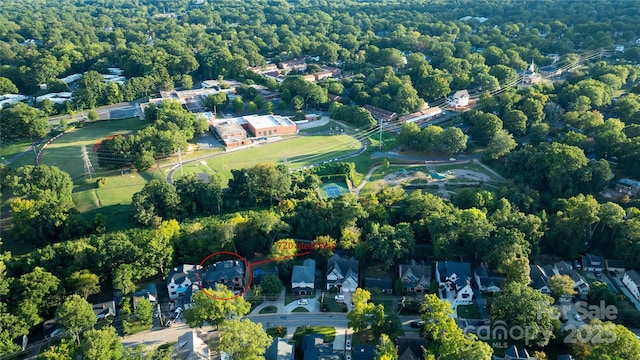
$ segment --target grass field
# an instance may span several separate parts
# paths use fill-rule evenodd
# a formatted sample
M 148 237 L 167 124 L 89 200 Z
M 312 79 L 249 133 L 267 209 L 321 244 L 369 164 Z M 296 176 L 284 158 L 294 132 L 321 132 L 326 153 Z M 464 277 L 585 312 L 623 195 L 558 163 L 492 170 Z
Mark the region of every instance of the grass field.
M 19 140 L 10 142 L 6 141 L 0 141 L 0 154 L 1 162 L 8 160 L 12 157 L 23 151 L 27 149 L 32 142 L 30 139 L 26 139 Z
M 104 121 L 86 124 L 81 128 L 73 129 L 50 144 L 47 147 L 42 154 L 42 163 L 59 167 L 62 170 L 70 174 L 74 181 L 82 176 L 84 169 L 84 164 L 81 155 L 81 146 L 85 145 L 89 154 L 91 162 L 98 176 L 101 176 L 101 170 L 97 167 L 98 161 L 97 155 L 93 151 L 93 146 L 103 139 L 114 135 L 131 133 L 145 126 L 146 123 L 137 118 L 120 120 Z
M 328 160 L 354 152 L 360 147 L 359 142 L 348 135 L 331 136 L 315 135 L 313 136 L 301 136 L 269 144 L 260 145 L 249 149 L 225 153 L 206 159 L 193 162 L 183 165 L 184 174 L 205 173 L 209 174 L 220 173 L 225 184 L 231 177 L 231 170 L 250 167 L 259 163 L 282 163 L 286 161 L 290 169 L 296 169 L 311 164 Z M 173 179 L 181 177 L 180 173 L 176 172 Z

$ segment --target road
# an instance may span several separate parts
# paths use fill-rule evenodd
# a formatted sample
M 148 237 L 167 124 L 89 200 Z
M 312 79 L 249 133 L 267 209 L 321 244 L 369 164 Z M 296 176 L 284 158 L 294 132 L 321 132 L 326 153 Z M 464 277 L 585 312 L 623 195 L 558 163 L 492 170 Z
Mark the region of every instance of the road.
M 97 112 L 99 120 L 120 119 L 130 118 L 137 116 L 137 112 L 138 104 L 147 100 L 141 99 L 130 102 L 124 102 L 116 104 L 99 107 L 93 110 Z M 61 115 L 48 118 L 50 124 L 57 123 L 64 119 L 74 119 L 74 121 L 84 120 L 88 120 L 88 114 L 90 110 L 84 110 L 73 115 Z

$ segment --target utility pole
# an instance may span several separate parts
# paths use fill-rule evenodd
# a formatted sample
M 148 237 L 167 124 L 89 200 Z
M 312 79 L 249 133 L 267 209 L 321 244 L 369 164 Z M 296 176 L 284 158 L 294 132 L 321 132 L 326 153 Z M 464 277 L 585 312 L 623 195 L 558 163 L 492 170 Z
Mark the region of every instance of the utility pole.
M 83 175 L 88 175 L 90 179 L 92 179 L 92 175 L 95 175 L 95 171 L 92 165 L 89 157 L 87 152 L 86 145 L 82 145 L 81 147 L 81 151 L 84 164 L 84 171 Z
M 382 147 L 382 129 L 383 121 L 381 118 L 379 121 L 379 149 L 383 148 Z

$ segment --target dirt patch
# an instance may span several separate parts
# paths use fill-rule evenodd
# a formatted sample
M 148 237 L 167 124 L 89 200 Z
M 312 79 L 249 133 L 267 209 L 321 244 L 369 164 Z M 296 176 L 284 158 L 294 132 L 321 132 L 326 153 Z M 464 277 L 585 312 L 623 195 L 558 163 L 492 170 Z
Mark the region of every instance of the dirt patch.
M 93 149 L 92 147 L 93 152 L 97 152 L 97 151 L 100 147 L 103 141 L 108 140 L 110 140 L 120 135 L 113 135 L 111 136 L 106 137 L 102 139 L 101 139 L 93 145 Z

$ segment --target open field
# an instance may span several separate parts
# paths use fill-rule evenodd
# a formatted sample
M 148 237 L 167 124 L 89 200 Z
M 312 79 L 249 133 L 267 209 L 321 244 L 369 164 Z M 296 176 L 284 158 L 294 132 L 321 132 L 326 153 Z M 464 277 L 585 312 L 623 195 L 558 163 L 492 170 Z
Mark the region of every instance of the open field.
M 49 144 L 42 154 L 42 163 L 55 166 L 68 173 L 75 180 L 82 176 L 84 169 L 84 165 L 81 156 L 81 146 L 85 144 L 92 164 L 96 171 L 97 176 L 101 176 L 101 170 L 97 167 L 98 161 L 97 155 L 93 151 L 93 146 L 103 139 L 114 135 L 131 133 L 145 126 L 147 123 L 136 118 L 132 119 L 104 121 L 86 124 L 81 128 L 77 128 L 70 131 L 53 142 Z
M 231 177 L 231 170 L 250 167 L 259 163 L 287 163 L 290 169 L 297 169 L 311 164 L 328 160 L 354 152 L 360 147 L 360 143 L 355 139 L 347 135 L 331 136 L 313 135 L 315 136 L 301 136 L 269 144 L 259 145 L 249 149 L 225 153 L 206 159 L 185 164 L 183 168 L 185 174 L 204 173 L 209 174 L 220 173 L 225 184 Z M 173 178 L 178 178 L 182 175 L 177 171 Z
M 0 162 L 7 160 L 28 148 L 32 142 L 31 140 L 27 139 L 20 139 L 22 140 L 10 141 L 12 142 L 6 141 L 0 141 Z

